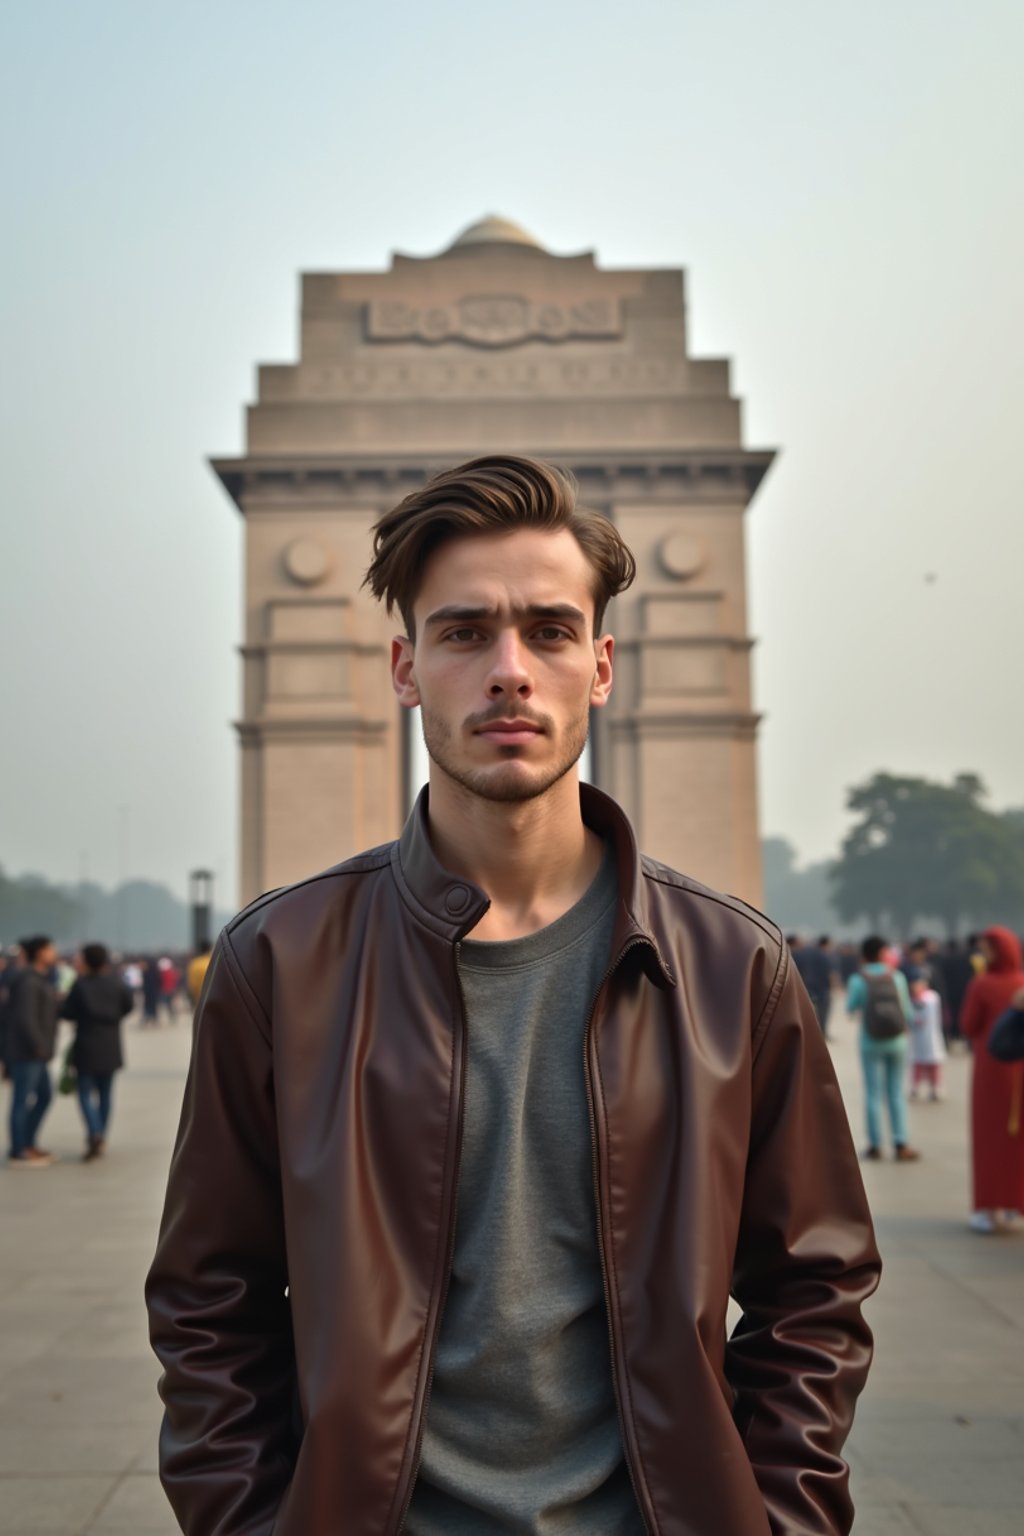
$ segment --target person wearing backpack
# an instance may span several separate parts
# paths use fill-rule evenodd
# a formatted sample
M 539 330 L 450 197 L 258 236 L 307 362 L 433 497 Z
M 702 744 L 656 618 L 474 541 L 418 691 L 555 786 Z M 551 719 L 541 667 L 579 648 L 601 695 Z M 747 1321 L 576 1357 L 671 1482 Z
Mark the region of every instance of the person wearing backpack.
M 874 934 L 865 939 L 861 947 L 862 967 L 848 982 L 846 1005 L 849 1016 L 861 1016 L 860 1045 L 864 1084 L 868 1144 L 862 1156 L 868 1161 L 882 1159 L 882 1099 L 887 1105 L 895 1162 L 915 1162 L 921 1154 L 909 1145 L 906 1076 L 909 1035 L 914 1013 L 905 976 L 885 963 L 886 940 Z

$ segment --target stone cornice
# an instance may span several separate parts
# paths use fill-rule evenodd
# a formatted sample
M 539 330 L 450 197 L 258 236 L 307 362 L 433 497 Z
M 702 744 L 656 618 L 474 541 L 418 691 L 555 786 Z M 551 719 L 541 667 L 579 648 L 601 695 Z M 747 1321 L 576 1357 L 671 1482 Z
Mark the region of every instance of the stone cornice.
M 282 640 L 272 639 L 244 643 L 236 647 L 238 653 L 244 658 L 260 658 L 273 655 L 286 654 L 306 655 L 314 653 L 380 657 L 388 655 L 388 646 L 384 644 L 355 641 L 344 638 L 330 639 L 308 638 Z
M 650 634 L 646 633 L 616 639 L 616 652 L 643 652 L 661 649 L 672 651 L 680 649 L 728 649 L 741 652 L 750 652 L 758 644 L 754 637 L 738 635 L 705 633 L 692 635 L 674 634 Z
M 676 738 L 689 735 L 733 736 L 754 739 L 762 714 L 728 709 L 720 711 L 690 709 L 680 706 L 672 709 L 631 710 L 618 713 L 608 711 L 601 725 L 613 736 L 638 737 L 665 737 Z
M 551 457 L 577 475 L 583 501 L 672 502 L 682 500 L 750 502 L 775 459 L 775 450 L 728 448 L 710 449 L 569 453 L 561 451 Z M 458 453 L 364 456 L 262 456 L 209 459 L 211 467 L 241 512 L 245 513 L 247 499 L 289 497 L 309 503 L 321 497 L 395 502 L 436 473 L 458 461 Z
M 262 716 L 237 720 L 233 724 L 243 747 L 258 746 L 270 739 L 356 740 L 370 745 L 386 742 L 389 729 L 389 721 L 351 714 L 319 716 L 311 714 L 300 716 Z

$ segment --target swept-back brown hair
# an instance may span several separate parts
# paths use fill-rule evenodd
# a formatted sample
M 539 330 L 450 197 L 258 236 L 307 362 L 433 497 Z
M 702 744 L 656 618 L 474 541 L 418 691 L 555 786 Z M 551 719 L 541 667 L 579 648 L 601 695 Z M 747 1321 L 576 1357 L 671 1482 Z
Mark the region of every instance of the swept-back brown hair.
M 577 482 L 569 472 L 538 460 L 514 456 L 486 456 L 438 474 L 379 519 L 374 528 L 374 553 L 364 581 L 377 599 L 385 602 L 388 614 L 398 608 L 410 639 L 415 639 L 413 609 L 427 559 L 445 542 L 456 537 L 511 533 L 523 527 L 551 531 L 567 528 L 578 542 L 592 570 L 595 611 L 594 635 L 598 635 L 608 601 L 631 584 L 635 575 L 635 560 L 613 524 L 600 514 L 577 507 Z

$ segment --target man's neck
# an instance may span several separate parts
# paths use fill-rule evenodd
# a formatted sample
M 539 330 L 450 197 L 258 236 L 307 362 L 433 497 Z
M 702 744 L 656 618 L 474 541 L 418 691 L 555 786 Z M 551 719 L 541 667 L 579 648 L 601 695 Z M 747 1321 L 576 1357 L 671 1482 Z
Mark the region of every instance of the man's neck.
M 540 797 L 513 803 L 483 799 L 433 767 L 430 780 L 429 825 L 433 849 L 445 867 L 478 885 L 490 897 L 491 906 L 468 936 L 474 940 L 495 941 L 524 937 L 554 922 L 582 898 L 600 868 L 603 851 L 601 839 L 584 824 L 580 810 L 578 774 L 574 768 Z

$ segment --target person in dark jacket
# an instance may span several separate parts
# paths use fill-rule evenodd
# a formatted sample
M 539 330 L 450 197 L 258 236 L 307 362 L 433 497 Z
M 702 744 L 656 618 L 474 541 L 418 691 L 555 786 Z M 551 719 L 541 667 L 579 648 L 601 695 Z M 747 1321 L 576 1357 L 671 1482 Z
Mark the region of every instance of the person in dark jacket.
M 8 1014 L 8 1008 L 18 979 L 25 967 L 25 940 L 19 940 L 13 950 L 3 957 L 0 973 L 0 1070 L 0 1075 L 7 1077 L 7 1054 L 6 1049 Z
M 828 1038 L 828 1021 L 831 1004 L 832 980 L 835 966 L 831 950 L 831 941 L 829 935 L 822 935 L 814 945 L 809 944 L 794 954 L 794 960 L 808 991 L 823 1034 Z
M 71 1060 L 76 1070 L 79 1101 L 87 1133 L 87 1144 L 83 1161 L 92 1161 L 104 1152 L 111 1110 L 113 1076 L 123 1065 L 121 1020 L 133 1010 L 133 992 L 111 968 L 109 952 L 103 944 L 91 943 L 82 949 L 83 974 L 74 982 L 61 1010 L 61 1016 L 76 1025 Z
M 55 1160 L 51 1154 L 37 1147 L 36 1138 L 51 1102 L 52 1094 L 48 1064 L 54 1053 L 58 1021 L 59 997 L 49 978 L 59 956 L 50 937 L 38 936 L 23 941 L 26 966 L 15 980 L 5 1011 L 5 1063 L 12 1082 L 9 1162 L 12 1167 L 35 1168 L 48 1166 Z
M 162 978 L 156 959 L 151 956 L 142 960 L 143 1017 L 140 1022 L 141 1027 L 156 1027 L 158 1023 L 158 1009 L 162 996 Z
M 948 941 L 940 956 L 945 988 L 945 994 L 949 1010 L 949 1035 L 951 1040 L 964 1040 L 960 1025 L 960 1016 L 968 987 L 980 968 L 974 961 L 973 957 L 977 952 L 977 938 L 973 934 L 965 946 L 952 939 Z

